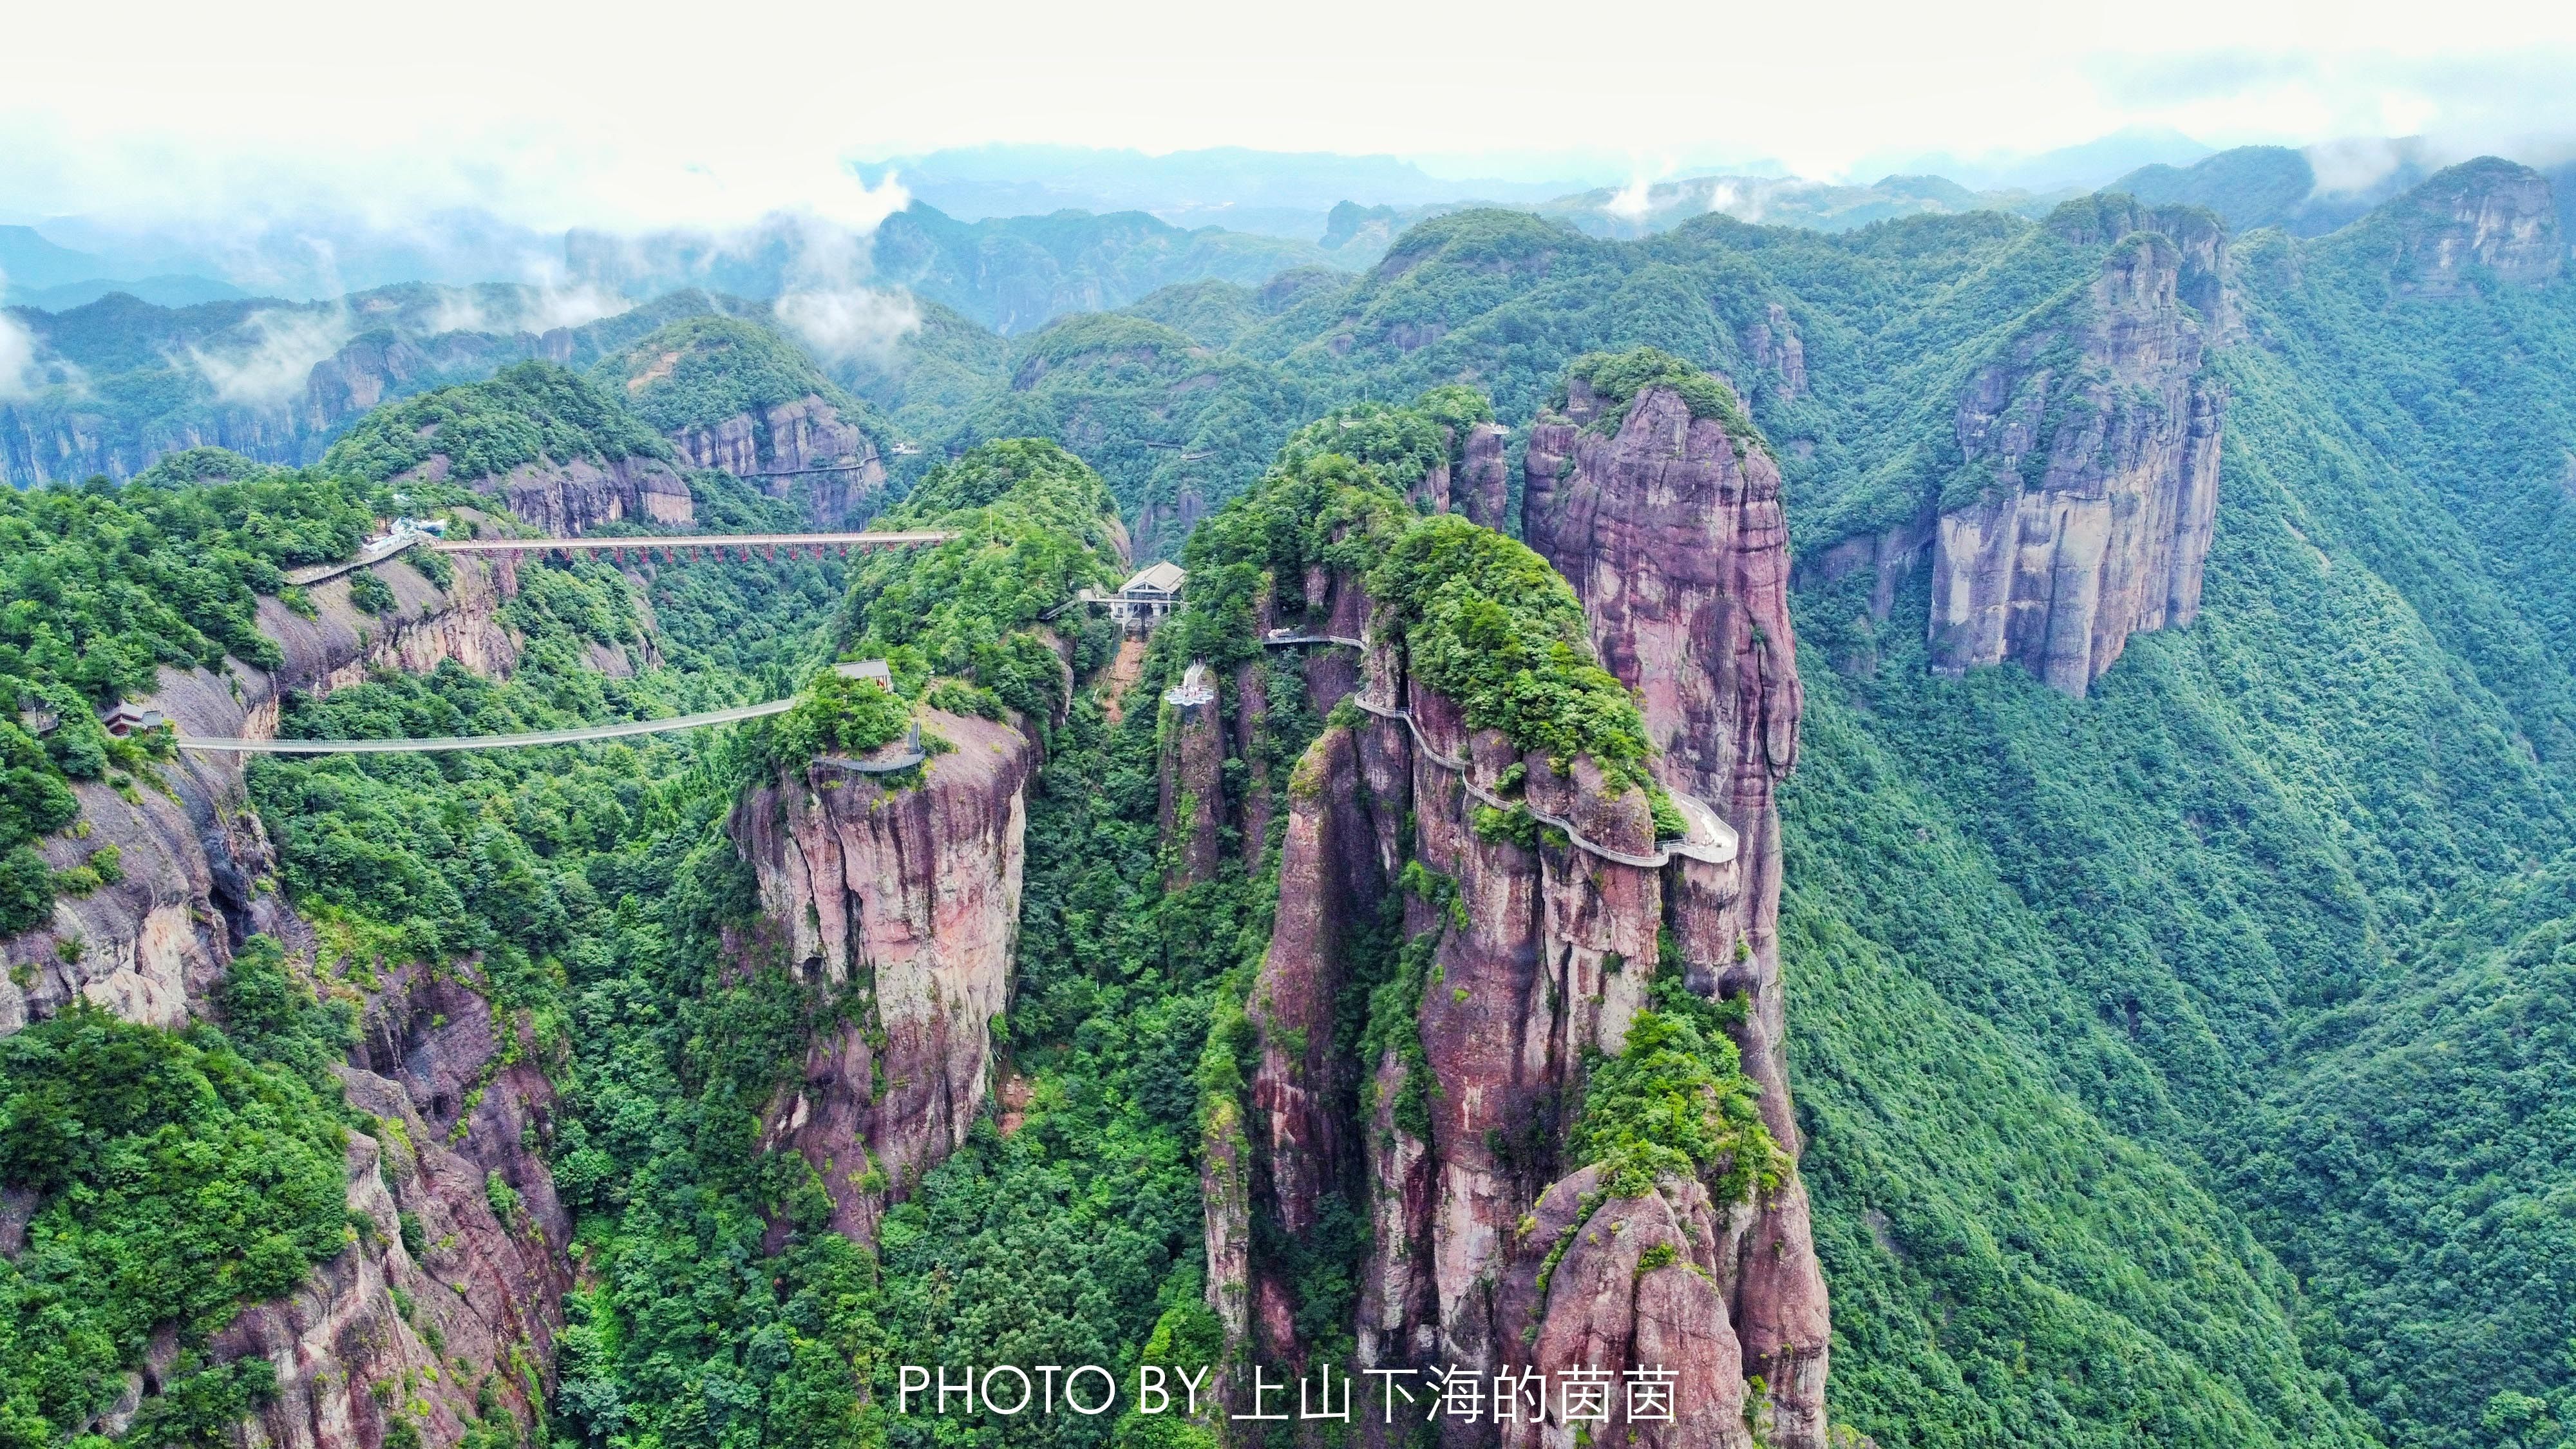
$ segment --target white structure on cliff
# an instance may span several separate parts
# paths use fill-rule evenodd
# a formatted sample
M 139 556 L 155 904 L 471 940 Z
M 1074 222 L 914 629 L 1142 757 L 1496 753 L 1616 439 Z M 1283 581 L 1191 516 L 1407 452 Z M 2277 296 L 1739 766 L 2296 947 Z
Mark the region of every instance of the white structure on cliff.
M 1165 561 L 1152 564 L 1136 572 L 1107 602 L 1111 615 L 1131 633 L 1148 632 L 1179 605 L 1187 572 L 1175 564 Z

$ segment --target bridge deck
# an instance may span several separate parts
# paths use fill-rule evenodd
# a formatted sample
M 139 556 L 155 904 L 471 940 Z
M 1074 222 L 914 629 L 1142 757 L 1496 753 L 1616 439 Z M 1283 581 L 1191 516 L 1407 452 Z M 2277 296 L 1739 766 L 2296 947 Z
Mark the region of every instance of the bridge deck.
M 585 742 L 712 726 L 781 713 L 794 706 L 792 698 L 691 715 L 530 733 L 458 737 L 326 740 L 306 739 L 251 739 L 179 736 L 176 742 L 183 749 L 244 753 L 303 754 L 424 752 L 497 749 Z
M 436 540 L 428 547 L 442 553 L 524 553 L 547 552 L 681 551 L 734 548 L 816 547 L 837 549 L 912 546 L 945 542 L 956 535 L 943 531 L 697 535 L 640 535 L 613 537 Z

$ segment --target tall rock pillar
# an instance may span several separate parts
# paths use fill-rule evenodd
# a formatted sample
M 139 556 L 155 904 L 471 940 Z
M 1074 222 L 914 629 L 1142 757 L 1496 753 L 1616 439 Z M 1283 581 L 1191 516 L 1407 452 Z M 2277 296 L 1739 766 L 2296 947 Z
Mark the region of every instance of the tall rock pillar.
M 1787 1079 L 1776 923 L 1782 874 L 1775 785 L 1795 765 L 1802 698 L 1787 600 L 1789 555 L 1778 468 L 1760 440 L 1721 416 L 1699 416 L 1674 386 L 1644 386 L 1621 414 L 1579 378 L 1570 382 L 1564 411 L 1538 420 L 1527 452 L 1523 537 L 1571 583 L 1584 604 L 1602 663 L 1638 694 L 1665 785 L 1712 805 L 1738 833 L 1741 854 L 1732 868 L 1677 861 L 1670 920 L 1694 992 L 1751 998 L 1740 1042 L 1746 1072 L 1762 1086 L 1762 1111 L 1771 1134 L 1793 1157 L 1801 1147 Z M 1787 1449 L 1820 1449 L 1825 1439 L 1824 1394 L 1829 1335 L 1825 1287 L 1813 1248 L 1804 1187 L 1794 1175 L 1757 1203 L 1732 1269 L 1734 1322 L 1746 1373 L 1767 1385 L 1773 1442 Z

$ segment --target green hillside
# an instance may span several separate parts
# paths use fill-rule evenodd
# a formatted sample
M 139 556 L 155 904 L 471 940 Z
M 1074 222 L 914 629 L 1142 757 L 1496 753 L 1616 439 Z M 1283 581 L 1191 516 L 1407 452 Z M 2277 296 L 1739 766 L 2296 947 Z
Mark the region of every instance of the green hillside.
M 711 426 L 731 417 L 812 396 L 820 397 L 857 422 L 863 409 L 825 375 L 808 354 L 771 328 L 736 317 L 704 315 L 684 318 L 653 331 L 592 367 L 589 380 L 621 399 L 650 426 L 665 434 L 682 428 Z
M 1115 512 L 1144 556 L 1187 557 L 1206 600 L 1244 606 L 1263 561 L 1295 574 L 1310 543 L 1278 499 L 1330 484 L 1382 513 L 1440 454 L 1439 421 L 1490 409 L 1519 442 L 1579 357 L 1653 347 L 1707 409 L 1741 408 L 1782 471 L 1798 555 L 1917 520 L 1960 481 L 1959 399 L 1989 363 L 2041 354 L 2064 367 L 2104 263 L 2146 226 L 2201 235 L 2211 215 L 2097 196 L 2046 214 L 1920 215 L 1830 234 L 1703 217 L 1641 240 L 1605 240 L 1523 212 L 1468 210 L 1422 220 L 1360 277 L 1308 269 L 1150 288 L 1155 261 L 1086 272 L 1112 218 L 952 233 L 913 215 L 921 288 L 983 248 L 1015 255 L 1046 294 L 1140 299 L 1002 331 L 937 302 L 890 352 L 823 367 L 726 299 L 682 293 L 582 332 L 569 369 L 536 361 L 377 407 L 303 473 L 179 448 L 135 483 L 0 494 L 0 684 L 73 720 L 41 739 L 0 718 L 0 933 L 116 870 L 48 871 L 30 844 L 74 827 L 69 781 L 144 777 L 148 745 L 108 744 L 85 713 L 174 666 L 262 658 L 248 605 L 292 564 L 345 553 L 401 474 L 442 453 L 462 480 L 536 460 L 666 454 L 659 433 L 810 391 L 889 418 L 908 495 L 884 517 L 958 532 L 936 550 L 714 569 L 529 563 L 503 619 L 523 643 L 515 678 L 387 675 L 284 710 L 286 732 L 455 733 L 621 718 L 770 697 L 846 649 L 891 659 L 903 697 L 1039 721 L 1047 762 L 1030 789 L 1017 992 L 997 1030 L 1030 1097 L 1016 1132 L 981 1126 L 862 1249 L 821 1228 L 815 1184 L 756 1150 L 762 1111 L 833 1004 L 773 968 L 719 969 L 752 896 L 721 822 L 742 780 L 815 741 L 816 710 L 769 727 L 578 754 L 263 759 L 249 777 L 288 892 L 353 982 L 382 954 L 466 971 L 534 1024 L 564 1093 L 548 1157 L 583 1226 L 548 1440 L 606 1448 L 1167 1442 L 1114 1420 L 935 1435 L 861 1403 L 902 1362 L 1207 1360 L 1196 1161 L 1202 1087 L 1224 1088 L 1267 886 L 1241 873 L 1166 893 L 1151 707 L 1113 717 L 1089 688 L 1112 631 L 1063 622 L 1077 689 L 1036 616 L 1079 586 L 1115 582 Z M 1929 672 L 1930 580 L 1918 565 L 1874 617 L 1867 569 L 1794 593 L 1806 698 L 1800 769 L 1783 789 L 1789 1048 L 1833 1321 L 1833 1416 L 1887 1448 L 2140 1445 L 2560 1449 L 2576 1440 L 2576 408 L 2576 278 L 2518 282 L 2432 243 L 2454 188 L 2525 186 L 2530 174 L 2491 160 L 2448 171 L 2352 222 L 2236 235 L 2229 268 L 2185 282 L 2227 402 L 2217 527 L 2197 623 L 2139 637 L 2081 699 L 2006 665 L 1944 680 Z M 0 1353 L 0 1438 L 50 1444 L 112 1396 L 155 1323 L 186 1314 L 191 1353 L 246 1294 L 273 1291 L 331 1248 L 321 1190 L 340 1117 L 324 1061 L 342 1024 L 266 977 L 249 947 L 237 1025 L 172 1034 L 70 1014 L 0 1045 L 0 1177 L 44 1189 L 45 1258 L 0 1265 L 0 1343 L 67 1345 Z M 241 1199 L 276 1245 L 252 1263 L 200 1237 L 168 1171 L 118 1175 L 140 1144 L 197 1134 L 285 1164 Z M 1577 626 L 1522 553 L 1441 519 L 1404 533 L 1522 584 L 1520 641 Z M 177 387 L 140 358 L 156 327 L 242 327 L 238 303 L 161 318 L 118 303 L 60 342 Z M 2161 195 L 2287 206 L 2281 156 L 2222 153 Z M 1416 664 L 1499 710 L 1510 650 L 1465 651 L 1427 632 Z M 1245 641 L 1174 627 L 1156 636 L 1128 698 L 1150 700 L 1199 652 L 1244 663 Z M 711 527 L 786 527 L 776 502 L 706 474 L 690 480 Z M 1306 1300 L 1331 1304 L 1362 1227 L 1337 1220 L 1297 1258 Z M 1287 759 L 1320 725 L 1281 666 L 1259 759 Z M 206 1434 L 265 1386 L 215 1373 L 162 1443 Z M 663 662 L 611 679 L 586 661 L 641 637 L 650 604 Z M 821 723 L 880 739 L 894 721 L 870 694 Z M 103 1124 L 80 1155 L 42 1134 L 67 1113 Z M 124 1074 L 174 1085 L 160 1104 L 99 1090 Z M 1118 256 L 1199 244 L 1138 230 Z M 1615 403 L 1642 382 L 1583 363 Z
M 327 473 L 382 482 L 439 456 L 448 458 L 448 477 L 463 481 L 503 476 L 515 467 L 543 459 L 560 463 L 583 459 L 603 462 L 632 456 L 670 457 L 669 446 L 614 395 L 577 375 L 542 362 L 529 362 L 505 370 L 484 382 L 449 387 L 372 412 L 327 452 L 320 466 Z

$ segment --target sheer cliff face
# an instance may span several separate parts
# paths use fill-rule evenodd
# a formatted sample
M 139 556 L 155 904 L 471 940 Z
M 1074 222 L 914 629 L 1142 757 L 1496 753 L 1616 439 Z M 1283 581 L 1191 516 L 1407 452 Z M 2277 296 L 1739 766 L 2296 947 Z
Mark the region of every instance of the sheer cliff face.
M 1605 415 L 1604 403 L 1576 378 L 1562 416 L 1543 416 L 1533 428 L 1526 464 L 1524 538 L 1576 587 L 1603 664 L 1638 694 L 1665 785 L 1710 803 L 1738 833 L 1740 855 L 1724 869 L 1682 860 L 1667 868 L 1668 920 L 1692 991 L 1750 998 L 1739 1042 L 1772 1136 L 1794 1155 L 1800 1141 L 1788 1086 L 1776 930 L 1781 864 L 1775 786 L 1795 764 L 1802 697 L 1787 601 L 1789 558 L 1777 465 L 1757 440 L 1732 438 L 1719 418 L 1694 416 L 1678 392 L 1651 386 L 1635 397 L 1614 434 L 1589 426 Z M 1821 1443 L 1828 1329 L 1825 1290 L 1809 1234 L 1804 1188 L 1794 1177 L 1727 1229 L 1726 1296 L 1746 1375 L 1765 1379 L 1777 1444 Z M 1550 1296 L 1540 1341 L 1558 1332 L 1556 1295 Z M 1565 1310 L 1596 1316 L 1608 1309 L 1576 1303 Z M 1557 1294 L 1580 1291 L 1566 1279 Z
M 1935 670 L 1951 674 L 2011 658 L 2062 692 L 2080 696 L 2119 656 L 2130 635 L 2194 620 L 2214 524 L 2224 390 L 2201 369 L 2216 312 L 2224 245 L 2180 226 L 2183 245 L 2159 231 L 2132 232 L 2111 251 L 2085 303 L 2029 334 L 1975 375 L 1957 407 L 1956 438 L 1965 463 L 1949 494 L 1978 490 L 1972 502 L 1941 512 L 1934 536 L 1930 642 Z M 2185 310 L 2185 286 L 2202 291 L 2206 306 Z
M 0 1033 L 53 1014 L 76 994 L 127 1019 L 167 1026 L 184 1024 L 223 975 L 236 945 L 255 932 L 290 940 L 301 927 L 276 893 L 254 885 L 276 869 L 267 840 L 245 797 L 242 756 L 189 753 L 161 771 L 172 792 L 138 791 L 130 802 L 102 782 L 75 782 L 90 835 L 46 841 L 50 866 L 68 870 L 101 844 L 117 845 L 126 879 L 83 896 L 59 896 L 49 924 L 0 941 Z M 515 563 L 459 556 L 451 586 L 443 591 L 398 557 L 371 570 L 393 590 L 396 606 L 381 615 L 363 614 L 351 604 L 349 575 L 310 588 L 314 617 L 300 617 L 271 597 L 260 600 L 259 628 L 282 647 L 283 662 L 274 674 L 236 662 L 231 678 L 163 669 L 151 701 L 186 734 L 264 739 L 275 733 L 279 699 L 290 691 L 326 694 L 383 667 L 424 672 L 451 658 L 481 674 L 505 675 L 516 662 L 516 646 L 498 611 L 517 587 Z
M 1459 445 L 1462 459 L 1451 492 L 1451 509 L 1484 527 L 1504 530 L 1508 505 L 1508 477 L 1505 456 L 1506 430 L 1493 422 L 1472 425 Z
M 781 949 L 801 978 L 848 993 L 851 1010 L 810 1044 L 803 1080 L 772 1105 L 765 1146 L 796 1150 L 812 1162 L 835 1203 L 834 1229 L 870 1241 L 882 1212 L 963 1142 L 987 1096 L 991 1059 L 989 1024 L 1006 1003 L 1016 933 L 1026 820 L 1023 789 L 1034 768 L 1034 748 L 1015 729 L 994 722 L 925 710 L 922 728 L 956 747 L 929 760 L 918 783 L 888 785 L 831 757 L 745 795 L 730 823 L 732 837 L 757 874 L 766 929 L 776 934 L 751 949 Z
M 356 1244 L 319 1268 L 295 1295 L 250 1307 L 212 1342 L 215 1359 L 262 1355 L 276 1365 L 278 1393 L 251 1421 L 248 1442 L 286 1449 L 361 1449 L 382 1444 L 406 1404 L 420 1411 L 409 1419 L 427 1446 L 459 1443 L 477 1412 L 474 1385 L 453 1364 L 524 1365 L 536 1383 L 504 1370 L 489 1379 L 503 1406 L 523 1422 L 535 1422 L 550 1375 L 562 1295 L 571 1285 L 569 1216 L 557 1200 L 540 1145 L 551 1136 L 553 1093 L 534 1034 L 456 980 L 414 966 L 402 968 L 368 1002 L 359 1045 L 341 1076 L 351 1105 L 375 1119 L 375 1133 L 350 1136 L 348 1210 L 366 1223 Z M 417 1256 L 403 1234 L 404 1215 L 416 1225 Z M 495 1198 L 517 1205 L 496 1213 Z
M 484 494 L 499 496 L 511 513 L 557 537 L 573 537 L 598 524 L 626 519 L 665 525 L 684 525 L 694 522 L 694 502 L 686 484 L 670 464 L 651 456 L 638 455 L 603 462 L 580 457 L 562 464 L 546 460 L 523 464 L 500 476 L 456 480 Z M 450 457 L 442 453 L 390 481 L 450 481 Z
M 1659 849 L 1644 793 L 1610 786 L 1587 759 L 1560 770 L 1493 731 L 1469 730 L 1453 702 L 1408 676 L 1403 655 L 1355 580 L 1318 575 L 1305 581 L 1309 631 L 1380 640 L 1358 659 L 1342 648 L 1310 653 L 1307 687 L 1319 709 L 1351 698 L 1361 715 L 1318 736 L 1288 781 L 1275 928 L 1246 1007 L 1260 1046 L 1240 1119 L 1221 1109 L 1208 1124 L 1210 1303 L 1254 1362 L 1303 1365 L 1295 1281 L 1246 1241 L 1265 1215 L 1290 1239 L 1313 1232 L 1342 1203 L 1368 1215 L 1373 1238 L 1357 1284 L 1357 1350 L 1364 1365 L 1671 1367 L 1685 1413 L 1673 1430 L 1637 1425 L 1640 1443 L 1748 1445 L 1748 1423 L 1771 1423 L 1776 1444 L 1821 1445 L 1824 1305 L 1796 1182 L 1754 1204 L 1713 1205 L 1697 1181 L 1667 1181 L 1643 1199 L 1604 1199 L 1592 1168 L 1566 1176 L 1561 1147 L 1589 1053 L 1618 1053 L 1660 967 L 1663 926 L 1673 921 L 1692 985 L 1776 995 L 1768 946 L 1777 871 L 1769 788 L 1795 746 L 1796 678 L 1763 655 L 1755 621 L 1788 648 L 1776 473 L 1747 478 L 1722 432 L 1703 434 L 1680 412 L 1691 469 L 1653 467 L 1642 444 L 1616 455 L 1594 448 L 1559 481 L 1544 441 L 1572 450 L 1572 427 L 1535 435 L 1554 501 L 1602 532 L 1597 542 L 1560 519 L 1557 542 L 1604 555 L 1571 573 L 1600 581 L 1627 567 L 1634 613 L 1594 611 L 1595 632 L 1620 667 L 1696 675 L 1648 716 L 1661 741 L 1723 732 L 1668 768 L 1668 784 L 1749 825 L 1720 859 L 1693 860 Z M 1336 1016 L 1398 949 L 1415 955 L 1423 984 L 1410 1032 L 1361 1059 L 1336 1048 Z M 1574 826 L 1521 843 L 1475 826 L 1479 804 L 1517 778 L 1530 808 Z M 1639 408 L 1631 427 L 1675 448 L 1667 393 Z M 1786 1128 L 1786 1094 L 1772 1071 L 1764 1104 Z M 1748 1410 L 1745 1380 L 1760 1373 L 1775 1390 Z M 1570 1429 L 1557 1422 L 1525 1440 L 1562 1446 Z M 1758 931 L 1766 953 L 1739 962 L 1734 949 Z M 1386 907 L 1401 894 L 1392 940 Z
M 2548 178 L 2523 166 L 2493 158 L 2484 158 L 2444 170 L 2361 229 L 2349 244 L 2383 258 L 2399 291 L 2429 296 L 2450 296 L 2467 288 L 2471 270 L 2483 270 L 2507 285 L 2537 285 L 2561 276 L 2567 251 Z
M 824 530 L 840 528 L 853 512 L 872 508 L 883 491 L 887 475 L 874 441 L 862 430 L 842 419 L 833 404 L 811 395 L 729 417 L 715 424 L 674 429 L 669 436 L 686 465 L 721 470 L 755 483 L 775 497 L 791 497 L 801 481 L 811 526 Z
M 360 1043 L 341 1075 L 351 1105 L 376 1120 L 376 1130 L 349 1138 L 347 1203 L 361 1237 L 287 1298 L 252 1305 L 206 1346 L 213 1362 L 260 1354 L 276 1365 L 278 1394 L 249 1424 L 248 1442 L 294 1449 L 362 1449 L 383 1444 L 393 1414 L 412 1404 L 416 1430 L 431 1449 L 460 1442 L 477 1412 L 473 1387 L 445 1370 L 431 1340 L 461 1362 L 510 1364 L 515 1344 L 542 1375 L 568 1279 L 569 1226 L 542 1155 L 554 1099 L 534 1037 L 464 984 L 476 968 L 468 961 L 442 973 L 407 965 L 387 973 L 365 999 Z M 185 754 L 161 772 L 171 792 L 139 791 L 131 802 L 88 783 L 79 787 L 91 835 L 78 845 L 118 844 L 126 879 L 82 897 L 61 897 L 50 926 L 0 941 L 0 1033 L 57 1012 L 76 995 L 128 1019 L 173 1027 L 202 1015 L 245 938 L 263 932 L 310 961 L 315 935 L 275 891 L 258 888 L 277 863 L 244 791 L 242 755 Z M 444 591 L 399 559 L 373 566 L 397 599 L 394 609 L 372 617 L 351 607 L 347 576 L 311 587 L 311 619 L 263 598 L 260 626 L 285 655 L 276 673 L 236 664 L 231 679 L 164 669 L 152 700 L 186 733 L 255 738 L 272 736 L 284 692 L 328 693 L 378 668 L 427 670 L 448 659 L 489 675 L 508 672 L 517 649 L 497 610 L 517 588 L 514 563 L 459 557 Z M 175 1334 L 148 1359 L 108 1431 L 170 1370 Z M 527 1384 L 507 1373 L 494 1376 L 502 1405 L 526 1421 L 536 1412 Z M 497 1176 L 519 1203 L 504 1220 L 487 1183 Z M 403 1241 L 404 1214 L 418 1223 L 418 1257 Z M 414 1307 L 400 1313 L 388 1288 L 400 1288 Z
M 1493 1289 L 1510 1261 L 1516 1223 L 1545 1187 L 1557 1129 L 1587 1050 L 1616 1052 L 1644 999 L 1656 952 L 1663 873 L 1566 847 L 1479 836 L 1468 781 L 1494 793 L 1514 766 L 1525 772 L 1530 806 L 1574 821 L 1585 838 L 1624 852 L 1651 853 L 1654 829 L 1642 791 L 1609 789 L 1585 760 L 1566 778 L 1493 731 L 1468 731 L 1450 700 L 1407 680 L 1392 645 L 1378 648 L 1360 671 L 1359 699 L 1408 714 L 1326 729 L 1291 775 L 1275 929 L 1248 1008 L 1263 1047 L 1249 1090 L 1257 1198 L 1291 1237 L 1312 1229 L 1346 1185 L 1363 1182 L 1378 1233 L 1361 1287 L 1358 1333 L 1364 1361 L 1498 1364 L 1517 1342 L 1518 1325 L 1498 1324 Z M 1419 1058 L 1402 1042 L 1369 1061 L 1347 1061 L 1334 1048 L 1336 1007 L 1373 951 L 1380 913 L 1409 860 L 1455 884 L 1454 906 L 1407 895 L 1402 937 L 1431 952 L 1418 1017 Z M 1257 1264 L 1242 1296 L 1265 1352 L 1296 1357 L 1289 1286 Z M 1331 697 L 1335 661 L 1317 660 L 1316 696 Z

